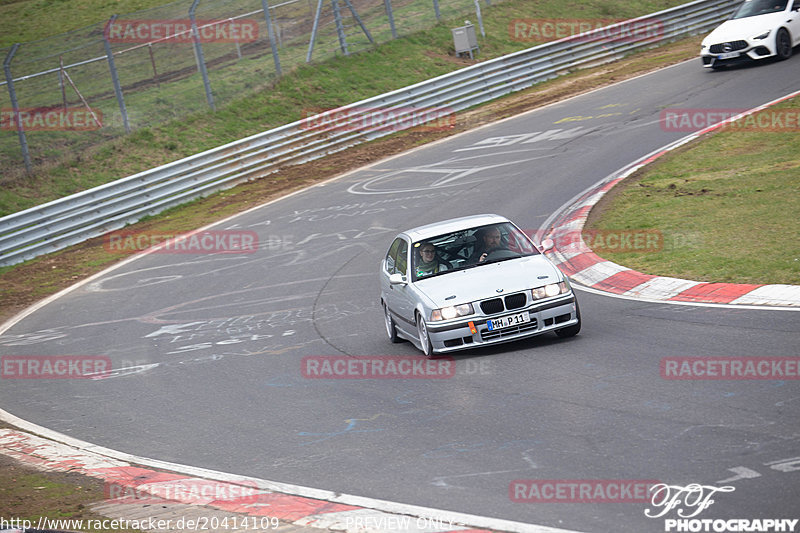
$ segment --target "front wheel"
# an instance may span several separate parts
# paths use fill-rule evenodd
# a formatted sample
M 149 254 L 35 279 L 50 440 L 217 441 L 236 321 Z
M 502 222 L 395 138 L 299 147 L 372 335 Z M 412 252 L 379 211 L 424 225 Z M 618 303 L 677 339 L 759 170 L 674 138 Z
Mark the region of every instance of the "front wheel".
M 419 314 L 417 314 L 417 326 L 419 337 L 420 347 L 425 357 L 430 359 L 434 357 L 432 345 L 424 318 Z
M 776 52 L 778 60 L 784 60 L 789 58 L 792 54 L 792 47 L 791 38 L 787 30 L 781 27 L 776 36 Z
M 555 330 L 556 335 L 561 338 L 573 337 L 579 333 L 581 329 L 581 316 L 580 309 L 576 298 L 575 304 L 576 306 L 576 316 L 578 320 L 576 324 L 561 329 Z

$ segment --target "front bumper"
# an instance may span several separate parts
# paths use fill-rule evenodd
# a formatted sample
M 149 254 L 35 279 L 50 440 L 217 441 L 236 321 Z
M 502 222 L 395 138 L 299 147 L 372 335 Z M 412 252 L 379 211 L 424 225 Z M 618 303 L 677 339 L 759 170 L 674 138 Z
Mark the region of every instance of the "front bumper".
M 701 52 L 701 59 L 704 67 L 708 68 L 746 63 L 775 56 L 776 52 L 768 44 L 763 41 L 748 42 L 746 48 L 726 53 L 712 53 L 708 50 Z
M 443 353 L 517 340 L 542 334 L 576 324 L 578 320 L 575 295 L 572 292 L 545 300 L 539 300 L 525 307 L 490 315 L 477 314 L 444 322 L 430 322 L 426 325 L 434 352 Z M 488 330 L 487 321 L 507 315 L 518 313 L 528 311 L 530 318 L 530 322 L 493 331 Z M 476 329 L 475 333 L 470 332 L 470 321 Z

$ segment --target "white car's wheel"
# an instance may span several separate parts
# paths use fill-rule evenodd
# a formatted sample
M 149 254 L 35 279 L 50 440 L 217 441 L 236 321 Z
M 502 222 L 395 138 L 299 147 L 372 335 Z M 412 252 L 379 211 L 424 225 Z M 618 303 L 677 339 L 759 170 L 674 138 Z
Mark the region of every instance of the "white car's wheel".
M 429 336 L 426 323 L 423 317 L 419 314 L 417 314 L 417 326 L 420 343 L 421 348 L 426 358 L 432 358 L 434 354 L 431 342 Z
M 788 31 L 782 27 L 777 33 L 776 38 L 776 52 L 778 60 L 784 60 L 789 58 L 792 54 L 792 45 L 791 38 Z
M 402 340 L 398 337 L 395 325 L 388 309 L 388 308 L 384 302 L 383 307 L 385 321 L 385 325 L 387 333 L 389 340 L 393 343 L 398 343 Z

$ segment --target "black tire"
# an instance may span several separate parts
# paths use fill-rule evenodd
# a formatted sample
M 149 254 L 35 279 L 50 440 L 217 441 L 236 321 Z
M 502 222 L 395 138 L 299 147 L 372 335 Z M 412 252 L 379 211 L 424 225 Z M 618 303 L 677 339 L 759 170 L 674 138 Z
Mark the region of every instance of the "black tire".
M 420 344 L 421 349 L 426 358 L 431 359 L 435 357 L 430 339 L 428 333 L 427 326 L 423 317 L 417 312 L 417 327 Z
M 398 343 L 402 340 L 398 337 L 395 325 L 391 316 L 385 303 L 384 302 L 383 307 L 386 330 L 389 340 L 393 343 Z
M 776 34 L 776 54 L 778 60 L 785 60 L 792 56 L 792 45 L 791 38 L 788 31 L 782 27 Z
M 578 321 L 576 324 L 563 328 L 555 330 L 556 335 L 561 338 L 565 338 L 572 337 L 576 335 L 580 332 L 582 323 L 581 315 L 579 306 L 577 301 L 577 299 L 575 303 L 576 307 L 576 314 Z

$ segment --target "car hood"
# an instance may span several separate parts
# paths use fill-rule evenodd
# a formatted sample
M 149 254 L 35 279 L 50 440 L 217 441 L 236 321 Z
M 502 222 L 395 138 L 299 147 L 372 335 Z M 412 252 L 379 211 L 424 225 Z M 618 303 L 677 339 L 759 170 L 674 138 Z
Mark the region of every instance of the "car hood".
M 768 30 L 777 28 L 786 16 L 784 12 L 779 12 L 738 19 L 734 19 L 726 21 L 710 33 L 703 41 L 704 44 L 709 45 L 738 40 L 748 40 Z
M 483 265 L 464 270 L 451 272 L 415 282 L 416 287 L 432 301 L 435 307 L 443 307 L 495 297 L 560 281 L 562 276 L 556 267 L 541 254 Z

